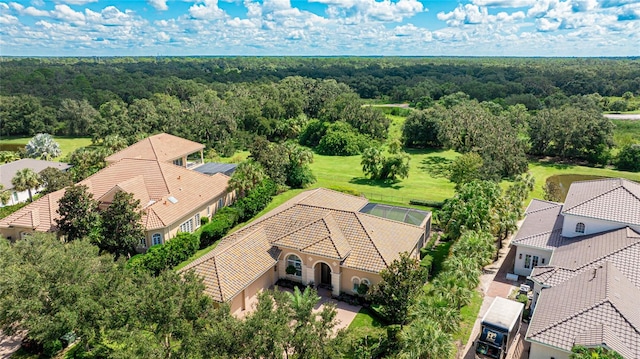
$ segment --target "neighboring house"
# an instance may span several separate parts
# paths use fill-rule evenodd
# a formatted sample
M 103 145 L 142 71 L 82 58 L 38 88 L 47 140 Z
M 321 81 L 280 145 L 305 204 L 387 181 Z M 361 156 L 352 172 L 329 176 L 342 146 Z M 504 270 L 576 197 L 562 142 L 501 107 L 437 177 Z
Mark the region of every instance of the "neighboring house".
M 512 243 L 517 247 L 514 272 L 521 275 L 528 275 L 534 284 L 534 295 L 532 303 L 534 313 L 525 339 L 531 343 L 530 359 L 569 358 L 571 348 L 575 345 L 590 347 L 601 346 L 618 352 L 626 358 L 640 358 L 640 306 L 636 302 L 640 295 L 640 184 L 622 179 L 603 179 L 592 181 L 575 182 L 571 186 L 564 204 L 533 200 L 527 209 L 525 221 Z
M 29 195 L 27 190 L 23 191 L 17 191 L 13 190 L 12 180 L 18 171 L 23 169 L 28 168 L 38 173 L 47 168 L 52 167 L 66 172 L 71 166 L 66 163 L 40 160 L 36 159 L 25 158 L 12 162 L 0 165 L 0 182 L 3 186 L 4 190 L 8 190 L 11 192 L 11 196 L 7 205 L 12 205 L 29 200 Z M 35 195 L 44 189 L 44 187 L 32 189 L 32 194 Z M 0 203 L 0 207 L 3 207 L 2 203 Z
M 161 162 L 168 162 L 183 167 L 188 168 L 203 163 L 203 151 L 205 146 L 199 143 L 168 134 L 164 133 L 160 133 L 146 138 L 120 151 L 105 158 L 107 164 L 114 163 L 123 158 L 130 158 L 154 160 Z
M 234 194 L 227 192 L 229 177 L 223 174 L 209 176 L 172 164 L 172 158 L 185 158 L 178 153 L 186 149 L 173 146 L 174 152 L 166 156 L 170 162 L 164 162 L 153 159 L 133 158 L 122 158 L 79 183 L 87 186 L 89 191 L 98 202 L 101 208 L 106 208 L 111 202 L 118 191 L 132 193 L 135 199 L 139 199 L 142 210 L 142 223 L 147 237 L 141 240 L 141 250 L 155 244 L 160 244 L 175 236 L 177 232 L 192 232 L 200 226 L 202 217 L 210 217 L 220 208 L 234 201 Z M 0 234 L 11 239 L 21 238 L 34 231 L 56 231 L 55 220 L 57 216 L 58 201 L 64 194 L 64 189 L 44 196 L 0 221 Z
M 211 162 L 209 163 L 205 163 L 200 166 L 193 168 L 193 170 L 201 173 L 209 175 L 213 175 L 217 173 L 222 173 L 228 176 L 232 176 L 235 171 L 237 167 L 237 164 L 221 163 L 215 163 Z
M 334 295 L 344 292 L 355 294 L 360 283 L 370 286 L 381 281 L 379 273 L 404 252 L 408 252 L 413 258 L 419 258 L 419 252 L 430 232 L 431 213 L 406 208 L 388 207 L 377 210 L 364 198 L 320 188 L 301 193 L 240 230 L 225 237 L 215 249 L 185 267 L 182 271 L 192 271 L 204 278 L 205 290 L 216 302 L 229 304 L 233 313 L 237 314 L 246 309 L 255 295 L 273 285 L 279 278 L 286 278 L 306 284 L 312 283 L 331 288 Z M 389 217 L 401 218 L 410 223 L 383 218 L 385 214 Z M 287 274 L 286 270 L 290 266 L 296 269 L 294 274 Z

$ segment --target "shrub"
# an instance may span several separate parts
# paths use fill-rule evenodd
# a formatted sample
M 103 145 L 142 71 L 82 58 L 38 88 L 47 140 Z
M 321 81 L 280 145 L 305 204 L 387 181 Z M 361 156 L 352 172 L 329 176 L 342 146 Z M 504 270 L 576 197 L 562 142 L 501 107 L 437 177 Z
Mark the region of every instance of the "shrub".
M 168 241 L 164 245 L 160 244 L 150 247 L 146 253 L 137 255 L 131 258 L 128 263 L 129 267 L 135 270 L 146 270 L 156 275 L 165 270 L 173 267 L 192 256 L 199 249 L 199 238 L 195 235 L 190 233 L 182 232 L 175 237 Z
M 204 216 L 203 218 L 202 216 L 200 220 L 201 224 L 202 225 L 206 225 L 210 221 L 209 217 Z
M 290 265 L 286 267 L 286 270 L 285 270 L 288 275 L 292 275 L 296 273 L 297 270 L 295 266 L 291 265 Z
M 420 263 L 420 266 L 427 269 L 430 273 L 432 271 L 432 267 L 434 258 L 432 255 L 426 254 L 422 259 Z
M 640 144 L 632 144 L 623 147 L 618 155 L 616 162 L 616 166 L 619 170 L 634 171 L 640 171 Z
M 365 149 L 371 145 L 370 140 L 367 136 L 357 133 L 349 124 L 342 122 L 336 122 L 330 126 L 326 133 L 319 142 L 316 149 L 319 153 L 324 155 L 349 156 L 360 154 Z
M 225 236 L 230 229 L 236 224 L 240 216 L 240 211 L 237 209 L 229 207 L 224 207 L 214 215 L 209 223 L 203 227 L 200 236 L 200 249 L 207 247 Z
M 412 199 L 408 202 L 412 205 L 418 205 L 423 206 L 440 209 L 443 205 L 444 203 L 443 201 L 423 200 L 416 199 Z
M 302 132 L 299 137 L 299 143 L 304 146 L 313 147 L 317 146 L 322 138 L 324 137 L 327 131 L 328 123 L 317 120 L 311 120 L 306 126 Z
M 236 202 L 233 207 L 237 208 L 239 215 L 239 220 L 244 221 L 254 216 L 267 206 L 271 201 L 277 190 L 277 185 L 270 179 L 265 180 L 258 186 L 251 191 L 243 198 Z

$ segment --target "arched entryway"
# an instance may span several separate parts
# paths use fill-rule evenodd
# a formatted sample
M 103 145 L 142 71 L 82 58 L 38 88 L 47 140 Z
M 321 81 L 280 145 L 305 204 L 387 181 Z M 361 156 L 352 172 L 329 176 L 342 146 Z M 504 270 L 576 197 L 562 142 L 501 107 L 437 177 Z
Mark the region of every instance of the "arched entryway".
M 325 263 L 321 262 L 316 264 L 315 269 L 315 278 L 316 282 L 319 286 L 326 287 L 331 287 L 331 270 L 330 266 Z

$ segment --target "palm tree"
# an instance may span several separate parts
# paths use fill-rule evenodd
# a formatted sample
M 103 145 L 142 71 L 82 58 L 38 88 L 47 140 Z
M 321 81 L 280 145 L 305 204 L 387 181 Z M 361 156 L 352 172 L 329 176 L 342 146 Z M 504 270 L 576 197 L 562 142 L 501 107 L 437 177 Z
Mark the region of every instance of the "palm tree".
M 21 158 L 18 153 L 19 152 L 9 151 L 0 151 L 0 163 L 7 163 L 15 161 Z
M 445 271 L 451 273 L 462 281 L 462 283 L 466 283 L 470 289 L 474 289 L 479 283 L 479 278 L 481 273 L 479 264 L 474 258 L 455 256 L 448 259 L 444 264 Z
M 472 298 L 473 292 L 469 287 L 469 284 L 464 282 L 462 278 L 459 277 L 459 273 L 447 272 L 442 272 L 433 282 L 434 294 L 439 295 L 454 306 L 459 310 L 463 306 L 468 304 Z
M 570 356 L 571 359 L 623 359 L 623 357 L 618 353 L 612 350 L 607 350 L 600 346 L 593 348 L 587 348 L 583 346 L 576 345 L 572 349 L 572 353 Z
M 228 191 L 236 191 L 239 198 L 245 197 L 247 193 L 252 190 L 261 183 L 262 183 L 266 176 L 262 167 L 259 163 L 252 160 L 248 160 L 239 164 L 229 181 Z
M 440 328 L 447 333 L 453 333 L 458 330 L 461 319 L 460 311 L 448 305 L 447 301 L 441 296 L 434 293 L 428 295 L 424 294 L 417 299 L 415 304 L 411 310 L 411 315 L 413 320 L 428 319 L 437 322 Z
M 432 359 L 449 358 L 453 355 L 455 348 L 451 335 L 445 332 L 439 327 L 438 323 L 428 319 L 420 319 L 414 321 L 403 330 L 400 335 L 402 347 L 399 357 L 409 359 Z
M 452 247 L 452 252 L 454 257 L 469 258 L 474 259 L 480 268 L 492 262 L 496 252 L 496 248 L 493 237 L 490 233 L 482 231 L 465 231 Z
M 58 143 L 54 141 L 52 136 L 45 133 L 41 133 L 34 136 L 27 144 L 25 148 L 26 153 L 28 158 L 38 158 L 46 160 L 60 156 L 62 152 Z
M 12 184 L 16 191 L 21 191 L 28 190 L 29 198 L 32 203 L 33 200 L 32 193 L 32 189 L 40 186 L 40 179 L 37 173 L 35 173 L 32 169 L 28 168 L 24 168 L 16 172 L 16 175 L 12 179 Z
M 4 185 L 0 184 L 0 203 L 2 203 L 2 205 L 6 205 L 9 201 L 11 193 L 7 190 L 4 190 Z

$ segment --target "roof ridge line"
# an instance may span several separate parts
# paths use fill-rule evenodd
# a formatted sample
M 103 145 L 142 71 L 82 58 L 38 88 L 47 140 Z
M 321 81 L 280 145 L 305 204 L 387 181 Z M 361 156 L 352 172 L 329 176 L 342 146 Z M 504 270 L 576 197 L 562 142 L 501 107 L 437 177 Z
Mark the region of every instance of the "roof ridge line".
M 171 189 L 169 187 L 164 170 L 161 165 L 159 160 L 155 160 L 155 162 L 158 167 L 160 173 L 162 177 L 164 183 L 167 190 L 167 196 L 170 196 L 172 193 Z M 146 187 L 146 182 L 145 185 Z
M 378 247 L 371 236 L 371 235 L 361 221 L 361 220 L 357 214 L 360 212 L 354 213 L 355 217 L 365 233 L 366 233 L 367 237 L 387 268 L 389 264 L 381 253 Z
M 581 314 L 594 309 L 599 306 L 607 302 L 614 308 L 616 307 L 606 298 L 597 302 L 590 306 L 580 309 L 576 311 L 570 316 L 566 317 L 561 320 L 553 322 L 543 329 L 533 333 L 533 336 L 538 335 L 550 330 L 555 327 L 572 319 Z M 617 312 L 617 307 L 616 310 Z
M 272 241 L 270 241 L 270 243 L 274 243 L 285 237 L 297 232 L 310 226 L 317 223 L 319 221 L 323 221 L 324 217 L 325 218 L 326 214 L 324 215 L 318 219 L 312 221 L 302 226 L 296 228 L 278 237 Z M 274 215 L 276 216 L 283 212 L 281 212 Z M 327 229 L 330 234 L 331 232 Z M 326 228 L 326 223 L 325 226 Z
M 605 191 L 598 195 L 587 200 L 577 204 L 572 207 L 565 209 L 567 210 L 562 210 L 562 213 L 566 213 L 567 211 L 572 210 L 587 203 L 592 201 L 612 192 L 613 191 L 619 189 L 623 185 L 619 185 L 615 187 Z
M 638 245 L 640 244 L 640 240 L 638 240 L 609 253 L 600 257 L 595 258 L 594 260 L 581 266 L 576 268 L 575 270 L 576 272 L 582 269 L 599 261 L 604 260 L 609 257 L 633 246 Z M 571 269 L 565 268 L 569 270 Z

